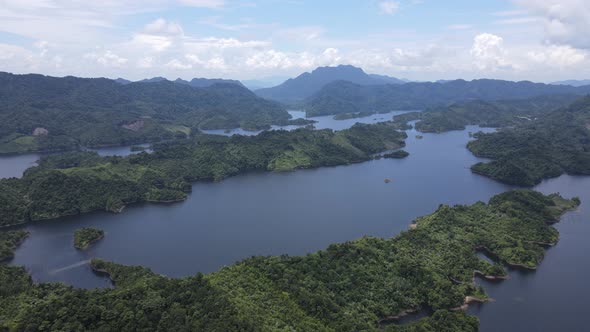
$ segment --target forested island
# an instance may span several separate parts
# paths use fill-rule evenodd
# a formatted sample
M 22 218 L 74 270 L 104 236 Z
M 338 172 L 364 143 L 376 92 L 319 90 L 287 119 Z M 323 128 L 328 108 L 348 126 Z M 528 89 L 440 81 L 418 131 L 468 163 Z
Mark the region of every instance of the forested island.
M 200 87 L 163 80 L 122 84 L 114 80 L 99 78 L 94 79 L 71 77 L 60 78 L 38 75 L 17 75 L 0 72 L 0 154 L 29 152 L 74 150 L 80 147 L 95 147 L 133 144 L 181 138 L 197 133 L 201 129 L 220 129 L 240 127 L 249 130 L 269 129 L 271 125 L 292 125 L 288 112 L 278 103 L 260 98 L 240 84 L 221 83 Z
M 77 249 L 84 250 L 104 237 L 104 231 L 99 229 L 87 227 L 86 228 L 82 228 L 75 231 L 74 236 L 74 247 Z
M 95 152 L 73 152 L 42 157 L 38 166 L 28 169 L 21 179 L 0 179 L 0 226 L 19 224 L 27 221 L 48 219 L 100 210 L 119 212 L 127 204 L 144 201 L 157 202 L 167 202 L 183 200 L 191 190 L 191 183 L 197 181 L 218 181 L 227 177 L 250 171 L 289 171 L 297 169 L 342 165 L 370 160 L 378 153 L 403 147 L 406 134 L 397 130 L 399 126 L 392 122 L 367 125 L 359 124 L 342 131 L 303 129 L 291 131 L 268 131 L 255 136 L 235 136 L 200 135 L 187 139 L 155 144 L 153 153 L 141 153 L 125 157 L 101 157 Z
M 567 200 L 556 194 L 546 196 L 530 190 L 516 190 L 496 195 L 486 204 L 481 202 L 468 206 L 440 206 L 434 213 L 417 219 L 415 228 L 390 239 L 368 237 L 330 246 L 325 250 L 303 256 L 286 256 L 252 257 L 210 274 L 176 279 L 167 278 L 142 267 L 129 267 L 94 259 L 91 264 L 96 272 L 108 275 L 116 286 L 112 289 L 83 290 L 57 283 L 33 284 L 24 268 L 0 264 L 0 328 L 14 331 L 37 330 L 89 331 L 94 330 L 254 331 L 263 330 L 334 331 L 478 331 L 478 319 L 454 310 L 473 300 L 485 301 L 487 297 L 483 289 L 474 283 L 474 274 L 490 278 L 506 276 L 503 264 L 535 268 L 543 258 L 545 245 L 558 241 L 558 231 L 549 225 L 557 221 L 565 211 L 576 208 L 580 203 L 577 199 Z M 403 325 L 392 324 L 397 316 L 418 310 L 432 310 L 433 314 L 416 322 Z M 6 232 L 0 237 L 0 246 L 12 249 L 12 239 L 22 237 L 22 233 Z M 476 252 L 484 249 L 497 260 L 493 264 L 478 257 Z
M 490 162 L 480 163 L 472 166 L 472 171 L 505 183 L 527 186 L 532 186 L 547 178 L 556 177 L 564 173 L 575 175 L 590 175 L 590 97 L 585 97 L 569 106 L 540 116 L 534 121 L 528 122 L 490 134 L 476 134 L 476 140 L 469 143 L 468 148 L 477 156 L 494 159 Z

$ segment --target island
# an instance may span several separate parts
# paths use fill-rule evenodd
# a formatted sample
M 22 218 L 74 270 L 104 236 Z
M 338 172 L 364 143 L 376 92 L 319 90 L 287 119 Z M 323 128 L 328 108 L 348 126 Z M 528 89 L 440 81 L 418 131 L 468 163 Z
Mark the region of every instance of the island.
M 470 205 L 440 205 L 433 213 L 416 219 L 413 228 L 389 239 L 366 237 L 329 246 L 323 250 L 303 256 L 260 256 L 248 258 L 213 273 L 180 278 L 169 278 L 139 266 L 125 266 L 97 259 L 92 260 L 91 267 L 99 273 L 107 274 L 116 287 L 109 289 L 77 289 L 58 283 L 34 283 L 23 267 L 0 264 L 0 329 L 25 330 L 59 330 L 78 331 L 103 330 L 125 330 L 130 326 L 147 330 L 188 330 L 211 331 L 262 330 L 329 331 L 445 331 L 474 332 L 478 330 L 478 319 L 462 311 L 468 303 L 486 301 L 488 297 L 483 288 L 475 283 L 474 277 L 482 275 L 500 280 L 507 276 L 506 265 L 532 269 L 542 261 L 547 243 L 555 243 L 560 235 L 552 225 L 567 211 L 577 208 L 579 200 L 562 198 L 558 194 L 546 195 L 530 190 L 514 190 L 493 196 L 488 203 L 480 202 Z M 431 315 L 412 323 L 397 325 L 395 321 L 405 315 L 427 309 L 434 311 Z M 478 248 L 485 248 L 496 261 L 490 262 L 477 256 Z M 0 241 L 5 241 L 12 236 L 0 236 Z
M 220 181 L 228 177 L 252 171 L 271 171 L 280 172 L 328 166 L 344 165 L 372 160 L 376 154 L 405 147 L 406 134 L 398 130 L 399 126 L 392 121 L 375 124 L 357 124 L 348 129 L 335 131 L 329 129 L 317 130 L 302 128 L 291 131 L 280 130 L 266 131 L 254 136 L 235 135 L 231 136 L 197 134 L 188 138 L 153 144 L 153 153 L 142 152 L 124 157 L 116 156 L 101 157 L 95 152 L 83 151 L 43 156 L 37 166 L 28 169 L 20 179 L 0 179 L 0 226 L 14 225 L 36 220 L 54 219 L 62 216 L 80 214 L 98 210 L 121 212 L 126 205 L 139 202 L 174 202 L 184 200 L 190 192 L 192 182 L 203 181 Z
M 86 228 L 77 229 L 74 234 L 74 248 L 81 250 L 85 250 L 93 244 L 104 238 L 104 231 L 99 229 L 86 227 Z

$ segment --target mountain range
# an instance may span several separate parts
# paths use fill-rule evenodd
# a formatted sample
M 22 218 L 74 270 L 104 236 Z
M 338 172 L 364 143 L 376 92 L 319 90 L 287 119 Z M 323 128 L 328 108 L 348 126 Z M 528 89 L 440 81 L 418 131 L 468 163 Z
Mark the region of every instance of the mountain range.
M 320 67 L 312 71 L 311 73 L 307 72 L 300 75 L 295 78 L 289 79 L 283 83 L 274 87 L 255 90 L 256 94 L 264 98 L 270 99 L 285 103 L 292 103 L 301 101 L 317 92 L 327 84 L 341 80 L 364 86 L 390 84 L 404 84 L 406 81 L 383 75 L 367 74 L 360 68 L 349 65 L 341 65 L 334 67 Z
M 456 80 L 443 83 L 421 82 L 422 83 L 412 82 L 404 84 L 361 85 L 346 81 L 337 81 L 327 84 L 319 91 L 305 100 L 303 104 L 308 116 L 314 116 L 347 113 L 368 112 L 388 112 L 394 110 L 422 110 L 430 107 L 457 102 L 473 100 L 499 100 L 522 99 L 548 95 L 584 95 L 590 93 L 590 86 L 584 86 L 576 87 L 564 85 L 554 85 L 524 81 L 519 82 L 485 79 L 469 81 Z
M 590 80 L 566 80 L 564 81 L 559 81 L 550 83 L 550 84 L 555 85 L 568 85 L 572 86 L 577 87 L 588 85 L 590 85 Z
M 190 81 L 185 80 L 180 78 L 176 78 L 178 79 L 170 82 L 187 85 L 194 87 L 201 87 L 199 88 L 208 87 L 220 83 L 236 84 L 242 86 L 244 85 L 240 81 L 236 80 L 216 78 L 208 79 L 210 78 L 194 78 Z M 156 83 L 169 80 L 163 77 L 155 77 L 151 78 L 147 78 L 136 82 L 140 83 Z M 118 78 L 113 81 L 124 85 L 132 83 L 134 82 L 123 78 Z
M 263 99 L 241 85 L 230 83 L 215 83 L 206 87 L 195 87 L 164 80 L 150 79 L 151 83 L 137 82 L 122 84 L 118 81 L 103 78 L 53 77 L 33 74 L 21 75 L 0 72 L 0 153 L 64 150 L 85 146 L 125 145 L 186 136 L 201 129 L 224 129 L 229 128 L 262 129 L 274 124 L 289 124 L 290 114 L 276 102 Z

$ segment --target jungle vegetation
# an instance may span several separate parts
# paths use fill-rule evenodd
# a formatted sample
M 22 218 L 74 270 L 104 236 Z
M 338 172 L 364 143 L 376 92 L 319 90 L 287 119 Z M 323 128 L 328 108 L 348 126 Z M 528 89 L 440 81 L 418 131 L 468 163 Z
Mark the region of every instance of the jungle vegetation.
M 16 153 L 38 151 L 53 151 L 72 150 L 81 147 L 94 147 L 120 145 L 128 145 L 187 137 L 187 135 L 198 133 L 199 129 L 220 129 L 241 127 L 250 130 L 268 129 L 272 124 L 281 125 L 290 124 L 290 114 L 278 103 L 262 99 L 241 85 L 229 83 L 220 83 L 202 87 L 180 84 L 165 80 L 149 83 L 140 82 L 121 84 L 114 80 L 99 78 L 94 79 L 71 77 L 59 78 L 32 74 L 26 75 L 16 75 L 0 72 L 0 153 Z
M 74 247 L 81 250 L 87 249 L 91 245 L 96 242 L 100 240 L 104 237 L 104 231 L 96 228 L 84 227 L 86 228 L 77 229 L 74 234 Z
M 27 169 L 21 179 L 0 179 L 0 226 L 12 225 L 34 220 L 48 219 L 100 210 L 118 212 L 127 204 L 146 201 L 153 202 L 170 202 L 183 200 L 191 190 L 191 183 L 197 181 L 218 181 L 227 177 L 250 171 L 289 171 L 297 169 L 342 165 L 371 160 L 374 154 L 404 146 L 405 133 L 397 131 L 397 124 L 390 122 L 370 125 L 359 124 L 342 131 L 303 129 L 291 131 L 267 131 L 255 136 L 239 136 L 198 135 L 192 138 L 155 144 L 153 153 L 141 153 L 125 157 L 101 157 L 94 152 L 72 152 L 42 157 L 38 166 Z
M 468 144 L 468 148 L 477 156 L 494 159 L 490 162 L 483 162 L 472 166 L 472 171 L 505 183 L 526 186 L 532 186 L 547 178 L 556 177 L 564 173 L 575 175 L 590 175 L 590 97 L 585 97 L 564 108 L 541 115 L 533 121 L 529 121 L 494 133 L 485 134 L 479 133 L 474 136 L 478 139 Z
M 146 268 L 124 266 L 96 259 L 91 263 L 96 272 L 108 275 L 116 286 L 112 289 L 78 289 L 58 283 L 33 284 L 23 267 L 0 265 L 0 329 L 15 331 L 141 331 L 153 330 L 196 331 L 380 331 L 478 331 L 478 320 L 460 311 L 448 311 L 462 305 L 468 296 L 486 299 L 485 291 L 473 281 L 475 271 L 489 277 L 506 275 L 503 264 L 535 268 L 543 258 L 545 243 L 556 243 L 558 231 L 550 226 L 567 210 L 575 208 L 580 200 L 567 200 L 555 194 L 547 196 L 530 190 L 517 190 L 496 195 L 487 204 L 479 202 L 469 206 L 440 206 L 434 213 L 417 219 L 415 228 L 390 239 L 367 237 L 339 244 L 330 245 L 327 249 L 304 256 L 274 256 L 249 258 L 210 274 L 174 279 L 156 274 Z M 408 325 L 383 324 L 403 312 L 422 309 L 433 310 L 433 315 Z M 488 250 L 497 260 L 494 264 L 480 258 L 475 253 L 482 248 Z M 2 241 L 15 235 L 1 236 Z

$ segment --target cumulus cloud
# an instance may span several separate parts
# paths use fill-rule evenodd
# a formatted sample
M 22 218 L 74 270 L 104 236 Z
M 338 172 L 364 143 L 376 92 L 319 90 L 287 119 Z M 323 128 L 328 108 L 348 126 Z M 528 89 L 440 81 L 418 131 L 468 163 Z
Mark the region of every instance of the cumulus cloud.
M 96 52 L 86 54 L 84 57 L 87 59 L 95 60 L 99 64 L 105 67 L 120 67 L 124 65 L 128 62 L 128 59 L 121 57 L 109 50 L 99 53 L 94 53 Z
M 480 70 L 486 70 L 493 71 L 501 69 L 508 69 L 512 66 L 506 61 L 507 52 L 504 46 L 504 41 L 502 37 L 487 33 L 476 35 L 470 52 L 473 58 L 475 66 Z
M 379 4 L 379 8 L 381 13 L 383 14 L 392 15 L 396 13 L 398 11 L 399 7 L 399 3 L 396 1 L 381 1 Z
M 537 51 L 532 51 L 527 53 L 527 57 L 533 62 L 547 66 L 568 67 L 574 66 L 580 64 L 586 60 L 587 52 L 573 48 L 569 46 L 557 46 L 553 45 L 546 49 Z
M 182 27 L 178 24 L 174 22 L 167 22 L 164 18 L 159 18 L 147 24 L 144 29 L 144 32 L 148 34 L 163 35 L 182 35 L 183 33 Z
M 538 16 L 543 20 L 545 29 L 545 38 L 548 43 L 562 45 L 568 45 L 578 48 L 590 48 L 590 34 L 587 33 L 590 31 L 590 1 L 586 0 L 513 0 L 519 5 L 526 9 L 532 14 Z
M 177 59 L 173 59 L 164 65 L 167 67 L 176 70 L 182 70 L 191 69 L 192 67 L 192 65 L 183 63 Z
M 169 48 L 176 42 L 178 42 L 183 38 L 184 34 L 182 27 L 178 24 L 174 22 L 169 22 L 164 19 L 160 18 L 145 25 L 145 26 L 141 32 L 134 35 L 131 42 L 132 47 L 137 47 L 139 48 L 146 47 L 155 52 L 162 52 Z
M 152 68 L 154 65 L 155 61 L 154 57 L 148 56 L 147 57 L 143 57 L 137 60 L 136 66 L 139 68 L 143 69 Z

